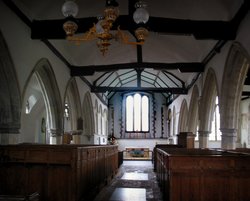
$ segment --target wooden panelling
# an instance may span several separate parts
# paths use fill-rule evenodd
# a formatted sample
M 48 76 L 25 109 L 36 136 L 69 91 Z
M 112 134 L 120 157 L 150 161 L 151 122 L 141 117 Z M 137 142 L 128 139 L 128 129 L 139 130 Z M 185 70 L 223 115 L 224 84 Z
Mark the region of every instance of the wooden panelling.
M 189 149 L 179 148 L 168 148 L 164 147 L 162 148 L 157 148 L 156 155 L 156 164 L 157 162 L 156 171 L 157 177 L 164 196 L 164 200 L 171 201 L 229 201 L 246 201 L 250 200 L 250 193 L 249 189 L 250 183 L 250 155 L 220 150 Z
M 116 174 L 118 167 L 118 151 L 117 146 L 72 145 L 48 145 L 26 144 L 22 144 L 18 145 L 5 145 L 0 146 L 0 195 L 6 195 L 17 196 L 21 195 L 25 196 L 37 192 L 41 201 L 78 201 L 88 197 L 88 195 L 91 191 L 95 191 L 105 184 Z

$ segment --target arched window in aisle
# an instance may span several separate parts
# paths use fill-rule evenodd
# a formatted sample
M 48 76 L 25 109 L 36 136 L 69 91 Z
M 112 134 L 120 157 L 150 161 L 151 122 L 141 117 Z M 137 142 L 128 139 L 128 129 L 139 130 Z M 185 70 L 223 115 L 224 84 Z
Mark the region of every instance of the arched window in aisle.
M 126 132 L 149 132 L 149 97 L 143 94 L 135 93 L 136 94 L 128 95 L 126 98 Z

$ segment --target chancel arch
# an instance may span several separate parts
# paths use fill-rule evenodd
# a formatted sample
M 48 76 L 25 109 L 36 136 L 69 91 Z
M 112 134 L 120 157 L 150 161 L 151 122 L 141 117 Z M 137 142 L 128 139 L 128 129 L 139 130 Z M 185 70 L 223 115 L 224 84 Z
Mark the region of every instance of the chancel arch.
M 20 123 L 21 115 L 20 117 L 21 111 L 21 99 L 18 81 L 16 75 L 15 69 L 8 48 L 4 39 L 0 31 L 0 140 L 1 144 L 18 143 L 18 135 L 13 134 L 18 134 L 21 126 L 21 121 Z
M 233 43 L 229 51 L 225 66 L 222 82 L 221 95 L 220 101 L 221 103 L 220 111 L 221 115 L 221 121 L 222 143 L 222 148 L 228 149 L 232 149 L 236 148 L 236 143 L 237 135 L 239 127 L 238 122 L 240 107 L 241 96 L 245 79 L 249 68 L 250 59 L 249 55 L 246 50 L 244 50 L 242 46 L 238 43 Z
M 25 125 L 24 119 L 22 119 L 22 130 L 25 136 L 25 130 L 30 127 L 32 123 L 36 125 L 35 132 L 38 127 L 40 131 L 42 136 L 38 136 L 38 138 L 34 141 L 42 142 L 50 144 L 62 144 L 63 122 L 63 112 L 62 108 L 61 98 L 55 76 L 51 66 L 47 59 L 43 58 L 44 59 L 39 60 L 29 78 L 26 83 L 23 97 L 23 110 L 21 111 L 26 111 L 26 115 L 31 103 L 30 98 L 32 95 L 36 98 L 35 107 L 36 110 L 34 115 L 40 118 L 31 118 L 31 120 L 36 121 L 37 119 L 41 119 L 40 123 L 34 122 L 27 122 L 25 123 L 30 125 Z M 25 118 L 24 114 L 21 118 Z M 27 139 L 24 137 L 24 142 Z
M 204 85 L 202 92 L 203 92 L 201 98 L 199 106 L 199 128 L 198 132 L 199 136 L 199 147 L 202 148 L 206 148 L 208 147 L 209 135 L 211 132 L 211 125 L 213 118 L 216 96 L 218 96 L 218 92 L 217 87 L 216 78 L 214 70 L 211 68 L 209 68 L 206 77 Z

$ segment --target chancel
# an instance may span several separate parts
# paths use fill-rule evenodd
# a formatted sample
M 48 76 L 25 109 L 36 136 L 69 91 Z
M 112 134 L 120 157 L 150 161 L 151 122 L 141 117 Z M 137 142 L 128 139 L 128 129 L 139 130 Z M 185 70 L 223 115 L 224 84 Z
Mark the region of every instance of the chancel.
M 125 0 L 56 0 L 52 1 L 4 0 L 0 3 L 0 179 L 0 200 L 60 201 L 155 200 L 180 201 L 184 200 L 201 201 L 250 201 L 250 75 L 249 71 L 250 57 L 250 0 L 212 0 L 208 1 L 168 0 Z

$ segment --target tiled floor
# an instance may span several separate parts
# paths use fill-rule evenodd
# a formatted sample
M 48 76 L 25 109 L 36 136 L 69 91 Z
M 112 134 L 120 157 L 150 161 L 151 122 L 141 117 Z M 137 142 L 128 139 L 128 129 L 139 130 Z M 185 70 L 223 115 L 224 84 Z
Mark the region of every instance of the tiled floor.
M 93 201 L 162 201 L 162 198 L 160 190 L 158 186 L 158 182 L 156 180 L 156 176 L 153 170 L 153 165 L 151 161 L 124 161 L 118 172 L 117 176 L 112 180 L 110 184 L 103 189 L 96 197 Z

